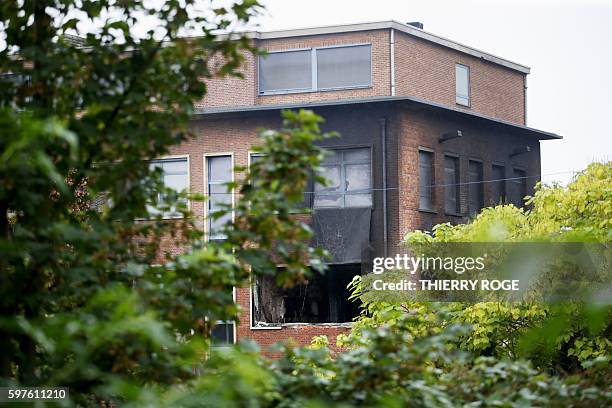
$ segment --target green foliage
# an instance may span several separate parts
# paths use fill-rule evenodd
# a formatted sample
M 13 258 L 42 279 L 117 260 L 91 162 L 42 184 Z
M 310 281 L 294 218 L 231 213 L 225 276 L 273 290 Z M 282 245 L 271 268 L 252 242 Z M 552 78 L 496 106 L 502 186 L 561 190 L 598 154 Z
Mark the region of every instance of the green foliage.
M 451 324 L 467 324 L 472 330 L 458 339 L 457 347 L 480 355 L 501 358 L 528 357 L 536 366 L 563 372 L 581 370 L 589 366 L 589 362 L 598 358 L 608 359 L 612 350 L 610 339 L 612 318 L 609 306 L 592 303 L 569 303 L 547 304 L 532 302 L 487 302 L 472 304 L 446 303 L 390 302 L 380 301 L 380 297 L 373 298 L 363 291 L 361 278 L 356 278 L 351 285 L 353 296 L 363 301 L 364 311 L 357 320 L 351 335 L 340 339 L 342 344 L 351 345 L 364 329 L 386 323 L 392 323 L 406 314 L 418 316 L 413 327 L 408 329 L 412 336 L 419 337 L 437 325 L 439 331 Z M 470 223 L 459 225 L 442 224 L 435 226 L 432 233 L 418 231 L 407 234 L 405 244 L 417 253 L 428 253 L 432 243 L 477 242 L 523 242 L 536 241 L 565 242 L 580 241 L 609 242 L 610 203 L 612 199 L 612 163 L 593 163 L 565 188 L 558 186 L 538 186 L 534 197 L 527 199 L 531 208 L 527 211 L 508 205 L 486 208 Z M 441 320 L 435 317 L 441 313 L 448 317 Z
M 565 188 L 557 186 L 538 188 L 533 198 L 528 199 L 527 204 L 533 206 L 528 215 L 529 224 L 522 229 L 522 235 L 527 238 L 539 238 L 563 241 L 577 241 L 610 242 L 612 238 L 612 209 L 610 205 L 612 201 L 612 162 L 605 163 L 592 163 L 583 171 L 577 174 L 569 185 Z
M 408 245 L 431 242 L 523 242 L 527 241 L 590 242 L 609 242 L 612 238 L 612 210 L 609 205 L 612 200 L 612 163 L 592 163 L 583 171 L 577 174 L 567 187 L 557 185 L 545 186 L 538 184 L 533 197 L 527 197 L 526 204 L 530 209 L 526 211 L 511 204 L 487 208 L 483 209 L 472 222 L 458 225 L 442 224 L 435 226 L 432 235 L 422 231 L 411 232 L 404 238 Z
M 6 44 L 0 51 L 0 73 L 0 99 L 0 350 L 0 384 L 69 386 L 73 404 L 98 405 L 102 401 L 116 401 L 128 406 L 224 405 L 227 400 L 253 398 L 267 388 L 256 357 L 211 356 L 209 333 L 216 320 L 237 320 L 238 310 L 232 298 L 232 288 L 247 284 L 251 276 L 272 272 L 277 261 L 288 265 L 279 282 L 286 285 L 303 280 L 311 265 L 323 268 L 317 253 L 306 246 L 312 231 L 289 214 L 324 152 L 314 143 L 326 137 L 318 128 L 322 119 L 308 111 L 284 112 L 282 129 L 261 132 L 263 160 L 254 164 L 241 185 L 229 185 L 243 197 L 235 209 L 235 224 L 228 227 L 225 243 L 206 242 L 185 202 L 204 198 L 163 188 L 160 170 L 151 170 L 148 160 L 168 153 L 170 148 L 192 136 L 187 124 L 194 105 L 204 97 L 207 87 L 202 79 L 228 75 L 240 76 L 239 69 L 246 53 L 258 52 L 247 38 L 236 35 L 224 39 L 214 34 L 246 23 L 261 8 L 255 0 L 237 2 L 209 13 L 199 13 L 192 2 L 30 1 L 1 3 L 0 24 Z M 143 33 L 136 25 L 145 14 L 158 23 L 154 30 Z M 161 242 L 170 240 L 187 251 L 179 256 L 164 252 Z M 181 217 L 173 221 L 163 220 L 163 211 L 174 207 Z M 230 379 L 237 388 L 229 393 L 222 384 Z M 91 32 L 78 31 L 89 24 Z M 79 40 L 69 34 L 83 34 Z
M 424 328 L 422 314 L 416 310 L 398 316 L 392 322 L 361 328 L 359 336 L 353 337 L 352 348 L 331 359 L 329 352 L 321 348 L 306 348 L 289 351 L 285 357 L 271 364 L 277 378 L 278 396 L 274 403 L 284 407 L 322 406 L 447 407 L 474 406 L 498 406 L 513 407 L 536 406 L 564 406 L 571 407 L 606 406 L 612 402 L 612 389 L 606 379 L 582 376 L 561 378 L 549 376 L 534 369 L 530 363 L 489 357 L 474 357 L 456 346 L 470 329 L 466 326 L 450 324 L 441 329 L 441 321 L 452 319 L 449 313 L 439 309 L 436 317 L 430 317 L 430 328 Z M 414 327 L 421 327 L 421 334 L 414 336 Z M 600 368 L 607 363 L 602 360 L 597 363 Z
M 308 111 L 284 112 L 282 129 L 261 132 L 263 159 L 254 164 L 241 185 L 228 185 L 242 195 L 224 243 L 205 242 L 184 201 L 203 198 L 166 189 L 148 162 L 191 136 L 186 121 L 207 90 L 202 78 L 238 74 L 246 52 L 257 52 L 248 39 L 238 36 L 219 38 L 214 33 L 246 23 L 259 8 L 257 1 L 246 0 L 199 15 L 190 1 L 40 1 L 0 2 L 0 24 L 6 44 L 0 54 L 0 81 L 0 385 L 69 386 L 72 406 L 98 406 L 109 403 L 127 407 L 156 406 L 378 406 L 543 405 L 586 406 L 610 404 L 608 357 L 609 320 L 597 310 L 572 308 L 572 332 L 558 325 L 554 311 L 530 308 L 526 305 L 482 305 L 470 309 L 418 303 L 401 305 L 365 302 L 365 311 L 344 343 L 352 347 L 332 357 L 325 338 L 316 338 L 310 347 L 289 350 L 277 361 L 262 360 L 252 344 L 226 350 L 211 350 L 209 336 L 214 321 L 236 319 L 238 311 L 230 289 L 248 283 L 252 275 L 270 274 L 280 262 L 288 267 L 276 279 L 286 286 L 302 281 L 311 266 L 322 270 L 321 254 L 307 247 L 311 231 L 291 215 L 313 170 L 318 166 L 324 152 L 314 143 L 332 135 L 320 134 L 320 118 Z M 470 226 L 439 226 L 434 236 L 414 233 L 413 241 L 543 238 L 609 240 L 610 165 L 594 165 L 568 189 L 538 190 L 528 214 L 509 206 L 486 210 Z M 461 349 L 497 356 L 540 353 L 538 331 L 528 331 L 524 341 L 506 343 L 514 324 L 520 321 L 530 327 L 541 320 L 541 327 L 556 331 L 562 350 L 590 370 L 583 378 L 553 379 L 532 369 L 527 363 L 487 358 L 473 359 Z M 142 33 L 135 26 L 144 15 L 158 20 L 156 29 Z M 160 252 L 163 238 L 187 250 L 180 256 Z M 161 213 L 175 207 L 182 217 L 169 223 Z M 98 27 L 96 32 L 80 33 L 82 22 Z M 352 284 L 359 297 L 359 279 Z M 69 34 L 85 34 L 79 41 Z M 196 36 L 180 37 L 185 31 Z
M 285 120 L 281 130 L 262 132 L 263 144 L 257 149 L 267 156 L 254 166 L 239 187 L 243 201 L 235 207 L 236 223 L 226 229 L 228 239 L 221 243 L 203 242 L 191 223 L 191 214 L 183 208 L 183 220 L 130 221 L 131 226 L 148 239 L 168 233 L 169 224 L 183 228 L 182 238 L 192 249 L 159 265 L 151 265 L 152 253 L 159 247 L 135 236 L 125 243 L 126 220 L 115 230 L 116 221 L 106 212 L 79 207 L 80 196 L 68 194 L 58 187 L 55 194 L 41 196 L 61 182 L 69 190 L 72 168 L 66 165 L 64 173 L 52 161 L 50 166 L 16 158 L 22 139 L 58 149 L 74 149 L 78 137 L 60 127 L 33 120 L 26 114 L 5 113 L 14 117 L 16 132 L 0 168 L 7 171 L 23 167 L 23 172 L 31 172 L 26 181 L 13 187 L 16 193 L 38 198 L 35 206 L 31 201 L 18 208 L 19 200 L 11 201 L 10 211 L 16 213 L 2 242 L 3 256 L 3 313 L 0 326 L 4 336 L 6 369 L 2 381 L 7 384 L 39 384 L 69 386 L 74 403 L 86 404 L 101 400 L 118 400 L 137 406 L 147 400 L 189 405 L 195 401 L 210 401 L 211 407 L 226 399 L 256 398 L 259 389 L 266 389 L 261 372 L 246 379 L 250 365 L 235 357 L 233 371 L 215 366 L 216 359 L 205 361 L 211 346 L 205 341 L 211 328 L 210 321 L 237 319 L 237 308 L 231 295 L 232 287 L 248 284 L 251 274 L 269 273 L 278 258 L 292 266 L 278 278 L 281 283 L 299 282 L 309 271 L 307 264 L 322 265 L 315 252 L 307 246 L 311 231 L 289 213 L 301 198 L 300 189 L 309 178 L 311 167 L 316 167 L 323 153 L 313 142 L 328 136 L 320 133 L 318 126 L 321 119 L 310 112 L 283 112 Z M 55 211 L 48 211 L 48 227 L 22 232 L 27 225 L 43 222 L 21 218 L 29 204 L 36 208 L 52 205 Z M 222 383 L 234 377 L 245 384 L 243 391 L 224 392 Z M 283 174 L 290 175 L 293 183 L 282 183 Z M 284 161 L 283 157 L 300 155 L 300 160 Z M 33 180 L 46 188 L 31 190 Z M 203 379 L 195 374 L 208 371 L 211 375 Z M 255 356 L 250 358 L 257 367 L 261 364 Z M 52 245 L 57 249 L 52 253 L 44 252 Z M 65 206 L 55 206 L 56 196 Z M 24 276 L 39 280 L 23 281 Z M 62 159 L 72 160 L 68 153 Z

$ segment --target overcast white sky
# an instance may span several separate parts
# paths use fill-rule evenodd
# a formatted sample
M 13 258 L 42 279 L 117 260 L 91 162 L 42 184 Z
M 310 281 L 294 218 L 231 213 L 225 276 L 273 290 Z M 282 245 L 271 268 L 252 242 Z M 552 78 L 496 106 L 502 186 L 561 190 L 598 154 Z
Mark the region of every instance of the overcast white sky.
M 424 23 L 425 30 L 531 67 L 531 73 L 528 77 L 528 126 L 564 135 L 564 140 L 542 142 L 542 173 L 544 182 L 556 181 L 565 182 L 571 178 L 571 171 L 583 169 L 592 160 L 612 160 L 612 2 L 589 0 L 578 1 L 550 0 L 527 1 L 521 0 L 429 0 L 425 1 L 359 0 L 261 0 L 267 9 L 266 14 L 258 18 L 259 29 L 268 30 L 394 19 L 401 22 L 420 21 Z

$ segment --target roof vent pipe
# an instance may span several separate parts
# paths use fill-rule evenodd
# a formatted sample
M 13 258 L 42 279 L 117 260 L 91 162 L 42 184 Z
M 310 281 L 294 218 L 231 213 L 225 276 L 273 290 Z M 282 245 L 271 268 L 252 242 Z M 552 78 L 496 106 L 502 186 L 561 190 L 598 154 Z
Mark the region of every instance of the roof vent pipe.
M 422 22 L 421 22 L 415 21 L 417 22 L 407 22 L 406 24 L 420 29 L 422 30 L 424 26 Z

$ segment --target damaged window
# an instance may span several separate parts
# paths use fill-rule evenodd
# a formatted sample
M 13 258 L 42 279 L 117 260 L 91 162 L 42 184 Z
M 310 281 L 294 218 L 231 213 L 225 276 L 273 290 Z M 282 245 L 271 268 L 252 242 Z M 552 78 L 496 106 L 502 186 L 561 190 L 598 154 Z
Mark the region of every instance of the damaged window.
M 362 207 L 371 207 L 372 201 L 371 148 L 354 148 L 354 149 L 332 150 L 321 165 L 322 174 L 328 181 L 327 186 L 315 183 L 315 193 L 314 208 Z
M 285 323 L 341 323 L 350 322 L 359 314 L 359 304 L 349 300 L 350 293 L 347 286 L 354 276 L 360 274 L 360 264 L 348 264 L 346 265 L 330 265 L 326 273 L 322 275 L 314 271 L 307 283 L 298 285 L 288 289 L 281 288 L 276 283 L 276 276 L 266 276 L 257 278 L 252 291 L 253 326 L 278 325 Z

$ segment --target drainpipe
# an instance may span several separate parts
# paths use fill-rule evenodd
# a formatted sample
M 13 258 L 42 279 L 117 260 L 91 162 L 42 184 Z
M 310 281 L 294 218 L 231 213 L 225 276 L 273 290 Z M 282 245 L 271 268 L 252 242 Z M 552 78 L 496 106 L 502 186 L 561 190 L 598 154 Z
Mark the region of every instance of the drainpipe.
M 395 96 L 396 92 L 395 73 L 395 52 L 394 48 L 395 40 L 394 30 L 392 27 L 390 30 L 390 83 L 391 81 L 390 88 L 391 96 Z
M 527 123 L 527 87 L 527 74 L 524 74 L 524 124 L 526 127 Z
M 387 162 L 386 164 L 387 156 L 386 140 L 387 126 L 387 118 L 381 118 L 379 122 L 380 122 L 381 139 L 382 153 L 382 181 L 383 215 L 383 234 L 384 256 L 387 257 L 388 255 L 388 228 L 387 199 Z

